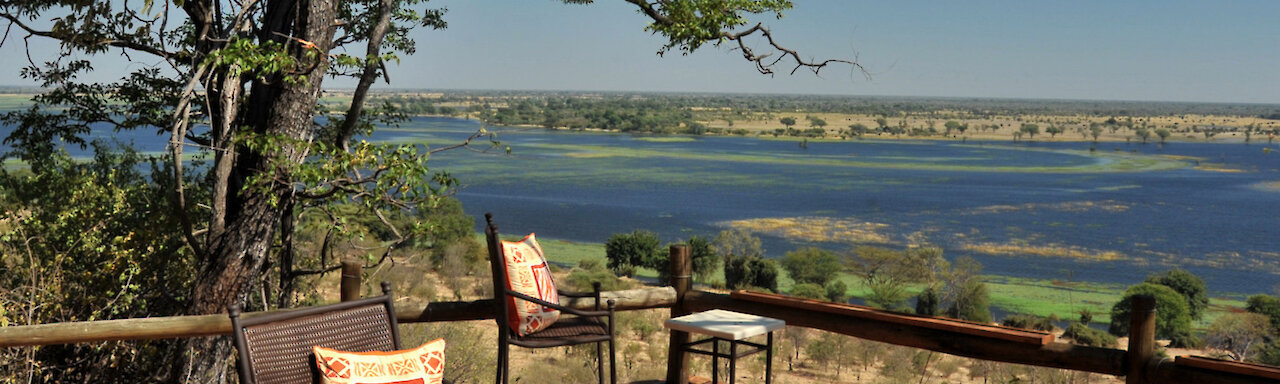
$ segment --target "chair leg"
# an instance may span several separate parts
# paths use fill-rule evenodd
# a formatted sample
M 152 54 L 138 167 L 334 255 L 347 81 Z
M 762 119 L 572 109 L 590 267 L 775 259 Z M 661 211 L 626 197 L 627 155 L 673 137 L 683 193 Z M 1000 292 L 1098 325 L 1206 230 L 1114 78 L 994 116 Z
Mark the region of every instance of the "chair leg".
M 615 340 L 612 336 L 609 340 L 610 374 L 610 384 L 617 384 L 616 363 L 616 359 Z
M 598 381 L 599 384 L 604 384 L 603 353 L 603 349 L 602 342 L 597 342 L 596 345 L 597 369 Z
M 496 375 L 495 384 L 502 384 L 506 382 L 508 363 L 508 346 L 500 341 L 499 344 L 496 368 Z

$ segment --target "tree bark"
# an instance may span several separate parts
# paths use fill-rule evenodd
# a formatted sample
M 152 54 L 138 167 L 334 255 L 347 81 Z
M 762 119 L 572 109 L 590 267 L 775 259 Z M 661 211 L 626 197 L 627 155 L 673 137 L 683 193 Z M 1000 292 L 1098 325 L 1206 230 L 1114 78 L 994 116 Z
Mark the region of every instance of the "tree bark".
M 247 290 L 260 281 L 274 235 L 284 215 L 285 208 L 294 200 L 294 186 L 290 184 L 289 168 L 304 161 L 305 148 L 287 141 L 263 154 L 240 145 L 234 148 L 231 171 L 228 176 L 226 200 L 221 220 L 225 225 L 222 231 L 210 234 L 209 255 L 199 267 L 187 311 L 188 315 L 222 314 L 228 304 L 244 303 Z M 254 81 L 246 105 L 235 127 L 246 127 L 253 133 L 305 142 L 311 138 L 314 108 L 328 64 L 325 60 L 333 40 L 336 9 L 336 0 L 278 0 L 265 3 L 266 15 L 259 41 L 276 41 L 289 46 L 292 54 L 308 70 L 303 81 L 286 81 L 283 74 L 272 74 Z M 175 372 L 182 372 L 171 380 L 177 382 L 226 382 L 232 358 L 231 345 L 223 338 L 188 339 L 178 359 L 182 364 Z M 256 185 L 249 185 L 248 175 L 271 175 Z M 319 51 L 309 59 L 306 54 L 308 50 Z M 313 43 L 315 47 L 307 47 L 302 41 Z

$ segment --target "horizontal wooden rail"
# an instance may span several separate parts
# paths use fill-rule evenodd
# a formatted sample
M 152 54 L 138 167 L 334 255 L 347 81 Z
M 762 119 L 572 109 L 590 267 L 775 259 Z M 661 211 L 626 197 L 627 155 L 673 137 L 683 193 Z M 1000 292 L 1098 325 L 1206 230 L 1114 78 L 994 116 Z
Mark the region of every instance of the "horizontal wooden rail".
M 212 315 L 142 318 L 0 327 L 0 347 L 8 347 L 97 342 L 107 341 L 197 337 L 228 334 L 232 331 L 229 319 L 225 314 Z M 410 307 L 403 305 L 397 308 L 397 320 L 404 323 L 493 319 L 492 299 L 466 302 L 437 302 L 422 306 Z M 601 298 L 615 300 L 617 310 L 621 311 L 671 307 L 675 302 L 675 290 L 669 287 L 603 292 Z M 561 304 L 580 309 L 593 309 L 592 304 L 587 299 L 563 297 Z M 243 318 L 258 316 L 276 311 L 244 313 Z
M 685 297 L 684 307 L 692 312 L 718 308 L 782 319 L 790 325 L 824 330 L 860 338 L 979 359 L 1116 375 L 1125 375 L 1125 350 L 1082 346 L 1063 343 L 1040 344 L 1006 340 L 1001 338 L 964 333 L 913 324 L 893 322 L 882 318 L 858 317 L 803 308 L 764 304 L 752 301 L 735 299 L 728 295 L 691 291 Z
M 958 322 L 943 325 L 933 322 L 920 322 L 921 317 L 911 316 L 900 317 L 890 312 L 855 306 L 855 311 L 840 311 L 835 303 L 831 307 L 814 305 L 807 300 L 786 298 L 797 303 L 784 303 L 782 297 L 773 297 L 773 302 L 762 302 L 776 295 L 734 293 L 729 295 L 690 290 L 684 297 L 682 309 L 695 312 L 712 309 L 725 309 L 782 319 L 789 325 L 824 330 L 859 338 L 985 360 L 1064 369 L 1120 376 L 1127 375 L 1130 363 L 1125 350 L 1074 345 L 1061 342 L 1041 343 L 1034 338 L 1010 337 L 997 327 Z M 1172 359 L 1156 357 L 1144 362 L 1134 362 L 1143 365 L 1145 383 L 1231 384 L 1277 383 L 1278 368 L 1195 357 L 1178 357 L 1177 363 Z M 975 329 L 966 329 L 962 324 L 968 324 Z
M 1280 367 L 1255 364 L 1197 356 L 1177 356 L 1174 360 L 1175 366 L 1169 370 L 1181 374 L 1198 370 L 1208 370 L 1262 378 L 1280 382 Z
M 1050 344 L 1055 338 L 1053 333 L 1002 326 L 978 323 L 948 318 L 900 313 L 880 310 L 864 306 L 828 302 L 783 295 L 743 291 L 735 291 L 730 294 L 731 298 L 785 307 L 798 308 L 846 316 L 953 332 L 978 336 L 989 337 L 1014 342 L 1042 345 Z

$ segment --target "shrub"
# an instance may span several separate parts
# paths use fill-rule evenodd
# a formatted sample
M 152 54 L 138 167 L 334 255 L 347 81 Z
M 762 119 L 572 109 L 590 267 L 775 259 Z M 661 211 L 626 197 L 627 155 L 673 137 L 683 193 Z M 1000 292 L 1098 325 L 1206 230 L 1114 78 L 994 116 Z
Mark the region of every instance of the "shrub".
M 1053 323 L 1057 316 L 1043 317 L 1027 314 L 1018 314 L 1007 317 L 1002 321 L 1002 325 L 1011 327 L 1041 331 L 1053 331 L 1055 327 Z
M 1116 337 L 1105 332 L 1091 328 L 1081 323 L 1073 323 L 1063 332 L 1063 337 L 1073 340 L 1075 344 L 1099 347 L 1114 347 L 1117 341 Z
M 1156 336 L 1164 338 L 1179 338 L 1182 342 L 1190 341 L 1185 338 L 1190 335 L 1191 318 L 1185 298 L 1175 290 L 1163 285 L 1148 283 L 1142 283 L 1128 288 L 1121 300 L 1114 305 L 1111 312 L 1111 322 L 1109 330 L 1113 335 L 1126 335 L 1129 331 L 1129 322 L 1131 310 L 1131 298 L 1137 296 L 1147 296 L 1154 297 L 1156 304 Z
M 826 294 L 825 290 L 822 286 L 812 283 L 801 283 L 792 287 L 791 294 L 793 296 L 816 300 L 826 300 Z
M 1209 299 L 1206 292 L 1206 287 L 1203 279 L 1191 273 L 1181 269 L 1173 269 L 1160 274 L 1153 274 L 1147 277 L 1144 282 L 1167 286 L 1183 296 L 1188 305 L 1189 313 L 1192 319 L 1201 319 L 1209 304 Z
M 797 283 L 810 283 L 823 286 L 836 277 L 842 266 L 835 254 L 829 251 L 813 247 L 808 247 L 795 251 L 787 252 L 781 260 L 781 265 Z
M 607 241 L 605 245 L 606 250 L 607 266 L 618 276 L 634 276 L 635 268 L 647 266 L 658 256 L 660 243 L 657 235 L 652 232 L 640 230 L 636 230 L 629 234 L 613 234 Z

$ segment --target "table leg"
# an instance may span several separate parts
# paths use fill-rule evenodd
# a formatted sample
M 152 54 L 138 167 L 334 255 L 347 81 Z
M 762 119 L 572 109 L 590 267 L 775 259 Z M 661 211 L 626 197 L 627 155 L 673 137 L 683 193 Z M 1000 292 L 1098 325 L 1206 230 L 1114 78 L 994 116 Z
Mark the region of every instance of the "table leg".
M 728 371 L 730 376 L 729 381 L 730 384 L 736 384 L 736 359 L 737 361 L 736 349 L 738 344 L 736 340 L 730 342 L 729 365 Z
M 766 359 L 765 384 L 771 384 L 772 361 L 773 353 L 773 332 L 768 332 L 767 340 Z
M 719 384 L 718 379 L 718 368 L 719 346 L 719 339 L 714 339 L 714 337 L 712 341 L 713 347 L 713 352 L 712 379 L 712 384 Z

